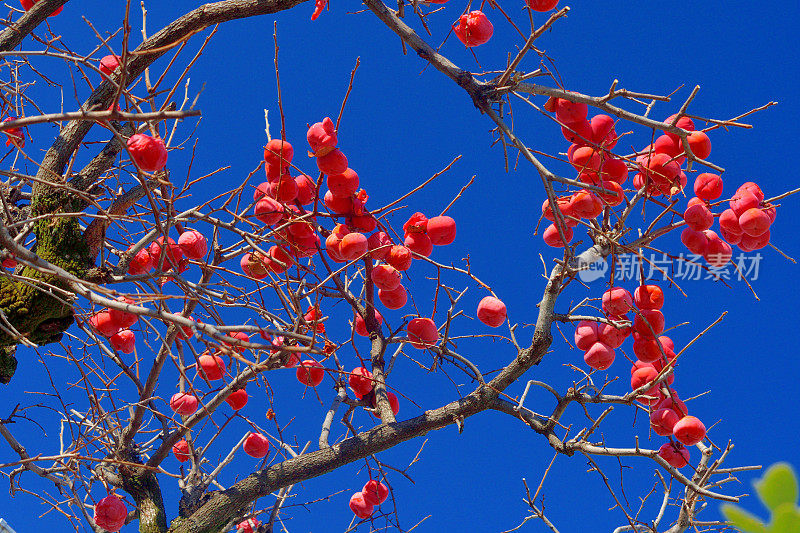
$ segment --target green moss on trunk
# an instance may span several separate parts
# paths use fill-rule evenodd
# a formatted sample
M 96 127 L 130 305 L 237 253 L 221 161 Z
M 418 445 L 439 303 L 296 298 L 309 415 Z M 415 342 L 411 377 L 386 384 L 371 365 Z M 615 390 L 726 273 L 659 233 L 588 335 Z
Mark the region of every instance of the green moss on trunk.
M 26 266 L 19 273 L 25 280 L 0 277 L 0 309 L 5 316 L 0 318 L 0 322 L 7 330 L 9 324 L 31 342 L 41 345 L 59 341 L 65 330 L 74 322 L 71 298 L 57 289 L 69 290 L 68 283 L 59 277 Z M 36 251 L 38 256 L 79 278 L 84 276 L 90 260 L 89 250 L 81 233 L 77 217 L 60 215 L 73 212 L 79 205 L 63 191 L 56 190 L 34 199 L 31 208 L 32 217 L 42 217 L 35 223 Z M 10 366 L 14 356 L 0 355 L 0 383 L 4 377 L 7 383 L 14 371 Z M 19 343 L 20 339 L 4 331 L 0 331 L 0 347 L 9 347 Z

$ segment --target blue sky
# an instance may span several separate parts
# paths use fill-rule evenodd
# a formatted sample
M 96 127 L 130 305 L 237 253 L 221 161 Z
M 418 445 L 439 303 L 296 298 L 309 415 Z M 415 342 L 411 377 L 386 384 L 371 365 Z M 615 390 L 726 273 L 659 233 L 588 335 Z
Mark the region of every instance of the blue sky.
M 295 163 L 316 170 L 304 157 L 306 124 L 337 115 L 356 57 L 362 62 L 339 131 L 339 142 L 370 195 L 369 207 L 385 205 L 462 155 L 453 169 L 410 199 L 392 221 L 398 228 L 415 210 L 437 215 L 473 174 L 476 182 L 448 212 L 459 224 L 455 244 L 434 251 L 437 261 L 458 263 L 469 254 L 472 270 L 506 302 L 512 322 L 534 323 L 543 287 L 541 253 L 549 267 L 556 254 L 534 233 L 544 195 L 539 178 L 524 161 L 506 174 L 500 145 L 491 147 L 491 121 L 477 112 L 466 93 L 411 53 L 403 57 L 397 37 L 357 3 L 336 2 L 312 24 L 310 2 L 286 13 L 224 24 L 190 74 L 192 95 L 204 87 L 197 106 L 203 110 L 194 165 L 188 169 L 190 149 L 169 154 L 172 176 L 198 177 L 224 165 L 231 168 L 198 186 L 186 202 L 201 202 L 240 183 L 259 162 L 265 141 L 263 109 L 269 109 L 274 137 L 279 127 L 273 60 L 273 22 L 277 20 L 281 82 L 288 140 L 295 145 Z M 743 181 L 757 181 L 769 198 L 799 186 L 793 161 L 800 106 L 793 97 L 798 87 L 796 32 L 800 11 L 795 2 L 662 3 L 573 3 L 571 13 L 536 42 L 553 59 L 566 88 L 594 95 L 604 94 L 614 79 L 632 91 L 663 94 L 678 90 L 672 103 L 657 104 L 651 116 L 661 119 L 675 112 L 695 84 L 702 87 L 689 112 L 705 117 L 730 118 L 774 100 L 780 104 L 743 120 L 754 128 L 711 132 L 713 161 L 726 169 L 724 194 L 728 198 Z M 681 293 L 665 286 L 667 327 L 678 326 L 670 335 L 681 347 L 727 310 L 726 318 L 682 356 L 675 384 L 683 398 L 710 392 L 690 402 L 689 409 L 707 423 L 712 440 L 722 447 L 730 438 L 736 445 L 727 466 L 789 462 L 800 467 L 796 339 L 797 266 L 771 249 L 765 249 L 753 287 L 759 299 L 741 282 L 683 281 Z M 485 413 L 467 420 L 462 435 L 453 426 L 386 451 L 379 459 L 395 467 L 406 468 L 426 441 L 418 462 L 407 471 L 415 483 L 395 473 L 389 475 L 400 523 L 406 529 L 425 518 L 416 531 L 502 531 L 513 528 L 526 516 L 523 477 L 534 491 L 554 453 L 543 439 L 505 415 Z M 585 458 L 559 456 L 544 483 L 545 514 L 562 531 L 609 531 L 625 523 L 597 473 L 588 472 Z M 346 502 L 368 477 L 361 462 L 298 486 L 293 504 L 331 497 L 309 506 L 287 508 L 288 531 L 345 531 L 352 517 Z M 302 443 L 315 439 L 333 392 L 321 386 L 322 404 L 309 392 L 304 399 L 291 371 L 268 376 L 275 398 L 275 410 Z M 117 29 L 125 2 L 74 1 L 50 25 L 76 53 L 87 53 L 97 44 L 93 32 L 80 18 L 86 15 L 101 33 Z M 454 388 L 441 373 L 431 374 L 402 358 L 394 370 L 396 387 L 419 405 L 403 402 L 400 417 L 414 416 L 456 398 Z M 452 35 L 440 50 L 456 64 L 475 71 L 501 68 L 519 37 L 497 12 L 486 10 L 496 29 L 491 42 L 474 50 L 481 67 Z M 553 122 L 514 103 L 516 132 L 530 147 L 552 155 L 568 148 Z M 4 416 L 16 402 L 30 404 L 50 401 L 31 393 L 47 386 L 35 353 L 21 349 L 19 373 L 5 391 Z M 526 375 L 566 390 L 578 375 L 564 364 L 582 364 L 581 354 L 557 338 L 545 360 Z M 797 198 L 782 199 L 771 241 L 790 257 L 799 257 Z M 0 491 L 0 515 L 21 533 L 47 508 L 28 496 Z M 647 441 L 646 423 L 629 409 L 616 408 L 602 432 L 613 446 L 630 447 L 637 432 Z M 514 356 L 507 345 L 483 339 L 459 347 L 484 371 L 500 368 Z M 625 493 L 634 509 L 656 479 L 649 463 L 625 460 Z M 423 315 L 432 313 L 432 268 L 420 266 L 408 284 Z M 150 33 L 198 3 L 179 1 L 147 5 Z M 464 5 L 451 1 L 428 21 L 437 47 Z M 556 308 L 561 312 L 587 296 L 599 297 L 603 290 L 600 281 L 567 289 Z M 44 438 L 37 426 L 22 421 L 11 429 L 32 452 Z M 51 60 L 42 67 L 65 81 L 64 108 L 76 108 L 66 67 Z M 626 393 L 629 365 L 620 357 L 607 375 L 622 378 L 609 390 Z M 648 130 L 617 126 L 617 131 L 632 131 L 624 148 L 640 148 L 651 142 Z M 57 112 L 61 96 L 51 88 L 37 87 L 45 112 Z M 331 306 L 328 330 L 345 337 L 347 314 Z M 261 389 L 244 412 L 262 425 L 266 397 Z M 222 481 L 229 485 L 258 464 L 244 456 Z M 176 513 L 177 487 L 165 477 L 163 487 L 171 519 Z M 463 309 L 469 315 L 486 292 L 471 284 Z M 551 408 L 550 398 L 536 391 L 526 404 L 541 413 Z M 481 324 L 464 319 L 457 323 L 459 333 L 491 333 Z M 35 148 L 46 148 L 51 128 L 31 128 Z M 36 522 L 37 526 L 63 530 L 62 519 L 51 512 Z M 619 487 L 619 467 L 615 459 L 598 462 Z M 726 487 L 729 494 L 747 493 L 754 475 L 744 474 L 741 485 Z M 676 234 L 663 239 L 662 248 L 684 252 Z M 77 374 L 55 359 L 47 363 L 73 381 Z M 711 502 L 701 519 L 718 520 L 717 502 Z M 568 164 L 545 159 L 554 171 L 569 175 Z M 57 430 L 49 426 L 45 442 L 57 449 Z M 566 418 L 580 428 L 584 420 L 574 407 Z M 134 45 L 139 43 L 140 16 L 132 16 Z M 28 472 L 22 476 L 25 488 L 42 487 Z M 547 531 L 542 523 L 531 520 L 522 531 Z M 742 504 L 757 513 L 763 513 L 752 497 Z M 404 312 L 386 312 L 393 324 L 399 324 Z M 528 343 L 532 328 L 519 329 L 520 340 Z M 0 446 L 0 463 L 12 456 L 9 448 Z M 510 387 L 508 394 L 520 395 L 524 382 Z M 511 14 L 524 23 L 526 18 L 512 4 Z M 452 278 L 453 287 L 467 287 L 466 279 Z M 178 464 L 169 458 L 163 466 L 174 473 Z M 369 427 L 370 418 L 362 413 L 356 422 Z M 431 355 L 410 354 L 429 364 Z M 657 448 L 664 440 L 654 436 L 650 445 Z M 22 49 L 41 47 L 28 39 Z M 239 422 L 235 439 L 248 427 Z M 523 68 L 535 68 L 532 54 Z M 341 358 L 355 362 L 351 349 Z M 205 34 L 191 41 L 194 51 Z M 194 125 L 179 130 L 186 136 Z

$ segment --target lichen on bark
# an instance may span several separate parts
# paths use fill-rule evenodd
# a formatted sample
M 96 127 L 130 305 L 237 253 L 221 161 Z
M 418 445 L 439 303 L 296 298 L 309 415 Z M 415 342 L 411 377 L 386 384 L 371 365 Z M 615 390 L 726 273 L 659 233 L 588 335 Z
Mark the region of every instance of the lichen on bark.
M 56 342 L 61 339 L 63 333 L 74 321 L 68 281 L 53 273 L 26 266 L 12 276 L 0 276 L 0 310 L 4 314 L 0 319 L 0 325 L 4 326 L 0 332 L 0 347 L 8 347 L 21 343 L 21 336 L 34 343 L 40 345 Z M 31 216 L 35 220 L 34 233 L 36 237 L 35 253 L 42 259 L 81 279 L 85 275 L 90 259 L 89 250 L 81 233 L 78 221 L 79 208 L 78 200 L 62 190 L 53 188 L 43 194 L 35 195 L 31 207 Z M 13 355 L 5 353 L 0 356 L 0 382 L 4 376 L 7 382 L 11 375 L 6 373 Z M 10 325 L 21 335 L 9 334 Z

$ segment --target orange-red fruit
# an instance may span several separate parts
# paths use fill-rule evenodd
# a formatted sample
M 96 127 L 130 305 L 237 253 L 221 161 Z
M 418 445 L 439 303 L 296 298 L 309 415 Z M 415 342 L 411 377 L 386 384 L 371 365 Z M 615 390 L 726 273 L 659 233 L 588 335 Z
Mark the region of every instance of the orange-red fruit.
M 312 152 L 318 156 L 326 153 L 336 147 L 337 141 L 337 137 L 334 124 L 330 117 L 325 117 L 322 122 L 314 123 L 307 132 L 307 140 Z
M 694 131 L 688 134 L 687 140 L 693 154 L 698 158 L 705 159 L 711 154 L 711 142 L 708 136 L 703 131 Z
M 586 190 L 581 190 L 571 196 L 570 204 L 570 208 L 576 217 L 583 219 L 591 219 L 600 215 L 603 210 L 603 202 L 594 194 Z
M 264 149 L 264 160 L 268 165 L 279 168 L 285 168 L 291 161 L 293 157 L 293 148 L 291 144 L 286 141 L 279 139 L 273 139 L 268 142 Z
M 768 245 L 771 237 L 769 229 L 761 235 L 755 237 L 745 234 L 741 235 L 741 239 L 738 243 L 739 247 L 744 251 L 751 251 L 764 248 Z
M 680 418 L 672 409 L 656 409 L 650 413 L 650 424 L 655 433 L 660 436 L 668 436 L 672 435 L 674 426 L 679 420 Z
M 633 308 L 633 299 L 630 293 L 626 289 L 619 287 L 612 287 L 605 292 L 602 297 L 602 310 L 608 315 L 614 315 L 616 316 L 623 315 Z
M 389 255 L 392 244 L 391 238 L 383 231 L 374 233 L 368 237 L 368 246 L 370 253 L 370 258 L 378 260 L 385 260 L 388 255 Z
M 99 527 L 111 532 L 116 532 L 120 530 L 125 523 L 128 511 L 123 502 L 115 494 L 110 494 L 97 503 L 94 510 L 94 521 Z
M 631 333 L 631 327 L 627 326 L 618 328 L 610 324 L 604 324 L 600 323 L 598 331 L 598 340 L 614 349 L 620 347 Z M 609 316 L 609 319 L 619 322 L 627 319 L 624 315 L 622 316 Z
M 297 366 L 296 376 L 298 381 L 308 386 L 315 387 L 319 385 L 323 381 L 324 375 L 324 369 L 320 363 L 314 360 L 304 360 Z
M 175 444 L 172 448 L 172 452 L 177 460 L 182 463 L 188 460 L 191 456 L 188 444 L 186 440 L 182 439 Z
M 366 323 L 364 319 L 357 313 L 354 323 L 354 328 L 356 333 L 361 336 L 367 337 L 369 334 L 366 327 Z M 379 327 L 383 324 L 383 319 L 381 314 L 375 309 L 375 317 L 378 323 Z
M 145 274 L 153 268 L 153 260 L 147 248 L 143 248 L 136 253 L 130 262 L 128 268 L 128 274 L 133 275 L 140 275 Z
M 599 170 L 602 163 L 602 154 L 592 147 L 586 146 L 581 146 L 574 150 L 570 158 L 570 161 L 573 167 L 580 172 L 580 171 L 588 169 L 589 170 L 595 171 Z
M 390 265 L 385 264 L 381 264 L 373 267 L 371 274 L 371 279 L 375 285 L 380 289 L 393 290 L 397 288 L 401 283 L 402 279 L 401 275 L 398 270 Z
M 135 335 L 130 329 L 122 329 L 109 338 L 110 343 L 114 349 L 122 353 L 129 354 L 134 353 L 135 341 Z
M 653 144 L 653 152 L 666 154 L 671 158 L 679 158 L 684 152 L 680 138 L 676 136 L 675 138 L 665 134 L 658 137 Z
M 198 230 L 189 230 L 183 232 L 179 238 L 178 243 L 184 256 L 191 259 L 203 259 L 207 252 L 207 240 Z
M 581 103 L 575 103 L 568 100 L 559 98 L 556 102 L 555 107 L 556 117 L 558 121 L 564 124 L 572 124 L 586 120 L 588 115 L 588 105 Z
M 635 305 L 640 309 L 661 309 L 664 303 L 664 297 L 662 289 L 658 285 L 648 284 L 644 284 L 636 288 L 633 295 Z
M 272 225 L 280 221 L 283 217 L 283 205 L 275 199 L 269 196 L 264 195 L 256 203 L 254 211 L 256 218 L 267 225 Z
M 678 414 L 680 419 L 688 414 L 688 409 L 683 401 L 679 399 L 677 392 L 670 390 L 670 395 L 663 398 L 659 403 L 655 405 L 655 409 L 668 409 L 673 411 Z
M 410 268 L 412 260 L 412 256 L 411 252 L 407 247 L 399 245 L 393 245 L 389 250 L 389 252 L 385 260 L 393 267 L 400 271 L 404 271 Z
M 317 195 L 316 185 L 306 174 L 300 174 L 294 178 L 297 190 L 296 200 L 302 205 L 307 205 L 313 202 Z
M 495 328 L 500 326 L 505 322 L 507 315 L 506 305 L 499 299 L 493 296 L 485 296 L 479 303 L 477 309 L 477 316 L 480 321 L 486 325 Z
M 109 312 L 111 319 L 118 328 L 128 328 L 137 322 L 138 318 L 136 314 L 110 307 Z M 124 297 L 120 297 L 116 300 L 122 303 L 133 305 L 135 302 L 128 298 Z
M 232 392 L 225 400 L 233 409 L 238 411 L 246 405 L 249 397 L 245 389 L 242 388 Z
M 328 187 L 334 197 L 343 198 L 349 197 L 353 195 L 357 192 L 359 185 L 359 177 L 355 171 L 349 168 L 347 168 L 343 173 L 328 176 L 327 181 Z
M 413 252 L 422 256 L 427 257 L 432 253 L 433 248 L 433 244 L 427 234 L 424 233 L 414 232 L 406 235 L 404 241 L 404 246 Z
M 597 322 L 583 320 L 578 323 L 574 336 L 575 343 L 577 348 L 584 351 L 588 350 L 593 344 L 599 340 L 599 335 L 601 324 Z
M 389 309 L 398 309 L 404 306 L 407 302 L 407 294 L 403 286 L 399 285 L 396 289 L 390 291 L 382 289 L 378 291 L 378 295 L 381 302 Z
M 363 486 L 362 493 L 365 501 L 370 504 L 375 505 L 379 505 L 387 499 L 389 492 L 388 488 L 382 483 L 376 480 L 370 480 Z
M 254 458 L 263 458 L 268 454 L 270 445 L 268 439 L 263 435 L 259 433 L 252 433 L 244 440 L 243 448 L 244 452 Z
M 704 257 L 710 265 L 719 268 L 725 266 L 729 262 L 732 255 L 732 249 L 730 245 L 724 241 L 714 232 L 710 230 L 706 230 L 702 233 L 706 234 L 708 245 Z
M 180 247 L 172 238 L 168 238 L 165 245 L 165 238 L 162 236 L 156 239 L 148 248 L 149 253 L 152 257 L 154 266 L 158 267 L 160 263 L 161 267 L 165 271 L 179 266 L 183 258 L 183 253 Z M 163 264 L 161 264 L 161 255 L 166 248 L 166 254 L 163 260 Z
M 613 148 L 617 142 L 617 136 L 614 127 L 614 119 L 608 115 L 602 114 L 598 114 L 591 119 L 590 123 L 592 131 L 592 135 L 591 139 L 593 143 L 607 149 Z
M 677 120 L 674 126 L 690 132 L 695 130 L 695 126 L 691 118 L 684 116 Z M 674 138 L 676 142 L 680 142 L 680 137 L 674 133 L 666 132 L 664 133 L 669 136 Z M 675 115 L 670 115 L 664 122 L 671 125 L 674 120 Z
M 604 202 L 613 207 L 621 204 L 625 201 L 625 197 L 623 189 L 621 185 L 614 181 L 607 180 L 601 182 L 598 186 L 610 192 L 598 192 L 599 196 L 603 199 Z
M 443 215 L 430 218 L 427 223 L 426 229 L 427 235 L 430 239 L 433 245 L 440 246 L 452 244 L 456 236 L 456 224 L 454 219 L 448 216 Z
M 199 367 L 198 368 L 198 372 L 203 376 L 210 381 L 218 380 L 222 378 L 226 369 L 225 361 L 219 356 L 206 353 L 202 355 L 198 358 Z
M 659 450 L 658 455 L 664 459 L 667 463 L 676 468 L 681 468 L 687 465 L 690 459 L 690 455 L 687 449 L 682 444 L 678 443 L 667 442 L 662 445 Z
M 349 233 L 343 237 L 339 245 L 339 252 L 343 259 L 349 261 L 357 259 L 367 253 L 368 247 L 367 237 L 360 233 Z
M 186 393 L 180 393 L 180 392 L 173 395 L 170 400 L 170 406 L 173 411 L 180 415 L 187 416 L 192 414 L 197 410 L 198 404 L 198 400 L 194 395 Z
M 347 217 L 346 221 L 348 225 L 360 231 L 367 233 L 376 229 L 377 225 L 377 219 L 373 216 L 369 214 L 362 215 L 354 215 Z
M 696 231 L 702 231 L 710 228 L 713 224 L 714 219 L 713 215 L 706 205 L 702 203 L 697 203 L 687 207 L 683 215 L 685 221 L 688 227 Z
M 140 169 L 149 172 L 154 172 L 162 169 L 166 164 L 168 156 L 167 149 L 164 142 L 161 138 L 154 138 L 144 134 L 135 134 L 128 139 L 127 143 L 127 147 L 134 162 Z
M 658 371 L 653 367 L 643 367 L 634 371 L 631 376 L 631 389 L 635 390 L 653 381 L 658 376 Z M 657 396 L 658 390 L 657 385 L 653 385 L 644 391 L 643 394 L 650 396 Z
M 673 428 L 673 436 L 685 446 L 691 446 L 697 444 L 705 438 L 706 433 L 706 429 L 702 422 L 697 418 L 693 416 L 685 416 L 677 422 Z
M 429 318 L 413 318 L 407 326 L 408 338 L 412 346 L 418 349 L 424 349 L 435 345 L 439 336 L 437 327 L 433 320 Z
M 604 370 L 610 367 L 613 362 L 615 357 L 615 353 L 614 349 L 602 342 L 597 341 L 584 354 L 584 360 L 586 364 L 592 368 L 599 370 Z
M 352 495 L 348 505 L 352 511 L 358 518 L 365 519 L 370 517 L 374 511 L 374 506 L 366 502 L 361 491 Z
M 634 318 L 633 325 L 633 331 L 645 338 L 652 338 L 659 335 L 664 330 L 665 320 L 661 311 L 655 310 L 644 309 Z
M 550 224 L 543 233 L 543 240 L 548 246 L 555 247 L 562 247 L 565 245 L 561 238 L 556 225 L 554 224 Z M 573 239 L 573 230 L 568 225 L 564 229 L 564 236 L 568 244 Z
M 101 312 L 96 314 L 89 318 L 89 324 L 96 332 L 105 337 L 109 337 L 115 334 L 121 327 L 112 318 L 110 312 L 106 311 Z
M 628 178 L 628 168 L 624 160 L 615 158 L 605 158 L 601 168 L 603 179 L 614 181 L 620 184 L 624 184 Z
M 237 524 L 236 529 L 236 533 L 253 533 L 257 532 L 261 522 L 255 518 L 251 518 Z
M 482 45 L 489 41 L 493 33 L 493 26 L 486 16 L 482 11 L 473 11 L 467 14 L 461 15 L 459 19 L 453 25 L 453 30 L 459 40 L 467 47 L 472 47 Z
M 704 200 L 711 201 L 721 197 L 723 190 L 723 182 L 721 176 L 710 173 L 702 173 L 697 176 L 694 185 L 694 191 L 696 196 Z
M 577 122 L 566 124 L 561 127 L 561 131 L 564 138 L 569 142 L 579 146 L 587 146 L 591 143 L 593 135 L 591 124 L 588 120 L 583 120 Z
M 386 393 L 389 404 L 392 411 L 395 416 L 399 413 L 399 402 L 397 397 L 394 393 L 386 391 Z M 374 409 L 377 405 L 377 399 L 375 397 L 372 405 Z M 379 413 L 376 411 L 373 413 L 376 417 L 381 418 Z
M 278 179 L 270 183 L 267 188 L 267 194 L 281 202 L 286 203 L 293 202 L 296 198 L 298 193 L 298 189 L 296 181 L 290 174 L 286 173 L 281 175 Z
M 762 202 L 764 199 L 764 194 L 760 187 L 756 183 L 752 182 L 746 182 L 737 189 L 737 193 L 744 192 L 749 192 L 757 198 L 758 202 Z
M 556 198 L 556 204 L 558 209 L 564 217 L 569 216 L 576 216 L 572 209 L 571 201 L 571 197 L 566 197 L 562 198 Z M 545 199 L 542 206 L 542 211 L 544 218 L 553 222 L 555 221 L 554 215 L 550 206 L 549 199 Z
M 659 347 L 659 341 L 649 336 L 640 336 L 634 340 L 632 348 L 638 360 L 648 363 L 653 363 L 661 359 L 662 356 Z M 666 355 L 672 352 L 662 343 L 662 347 Z
M 328 209 L 334 213 L 341 215 L 347 215 L 353 211 L 353 199 L 349 197 L 341 198 L 335 197 L 329 189 L 323 197 L 323 202 Z
M 269 270 L 277 274 L 281 274 L 294 265 L 294 261 L 287 251 L 280 247 L 275 245 L 270 248 L 267 258 L 264 258 L 264 264 Z
M 427 229 L 428 218 L 424 214 L 420 212 L 416 212 L 404 223 L 403 228 L 404 234 L 407 235 L 414 232 L 420 232 L 425 233 Z
M 113 55 L 108 55 L 103 57 L 100 61 L 99 70 L 107 76 L 110 76 L 113 72 L 119 65 L 119 56 Z
M 373 385 L 373 376 L 371 372 L 364 367 L 357 367 L 349 374 L 348 381 L 350 387 L 353 391 L 357 398 L 361 399 L 372 391 Z
M 339 149 L 335 149 L 322 156 L 316 158 L 316 160 L 319 170 L 323 173 L 330 176 L 331 175 L 343 174 L 348 168 L 348 160 L 344 153 Z
M 548 11 L 552 9 L 557 5 L 559 0 L 526 0 L 526 3 L 531 10 L 539 12 L 544 12 Z
M 688 227 L 683 230 L 681 237 L 681 242 L 693 253 L 699 255 L 704 256 L 708 247 L 708 239 L 704 232 L 694 230 Z
M 744 233 L 752 237 L 757 237 L 767 232 L 772 222 L 766 212 L 758 208 L 751 208 L 744 212 L 738 219 L 739 225 Z
M 246 253 L 240 260 L 240 265 L 243 271 L 246 275 L 255 279 L 263 279 L 268 273 L 263 263 L 260 259 L 258 254 L 254 253 Z

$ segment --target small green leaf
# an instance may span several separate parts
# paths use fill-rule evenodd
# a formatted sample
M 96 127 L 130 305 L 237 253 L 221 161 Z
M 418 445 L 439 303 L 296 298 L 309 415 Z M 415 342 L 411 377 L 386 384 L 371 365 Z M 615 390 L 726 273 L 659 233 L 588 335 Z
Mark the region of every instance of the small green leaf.
M 739 507 L 731 504 L 723 504 L 721 510 L 726 519 L 735 527 L 739 530 L 746 533 L 767 533 L 767 529 L 764 523 L 759 520 L 758 518 Z
M 793 505 L 797 504 L 798 494 L 798 482 L 792 467 L 786 463 L 776 463 L 767 470 L 761 480 L 754 483 L 755 488 L 761 499 L 767 507 L 773 511 L 782 504 L 789 503 Z
M 797 508 L 793 503 L 785 503 L 777 508 L 773 513 L 772 520 L 769 529 L 769 533 L 795 533 L 800 532 L 800 513 Z

